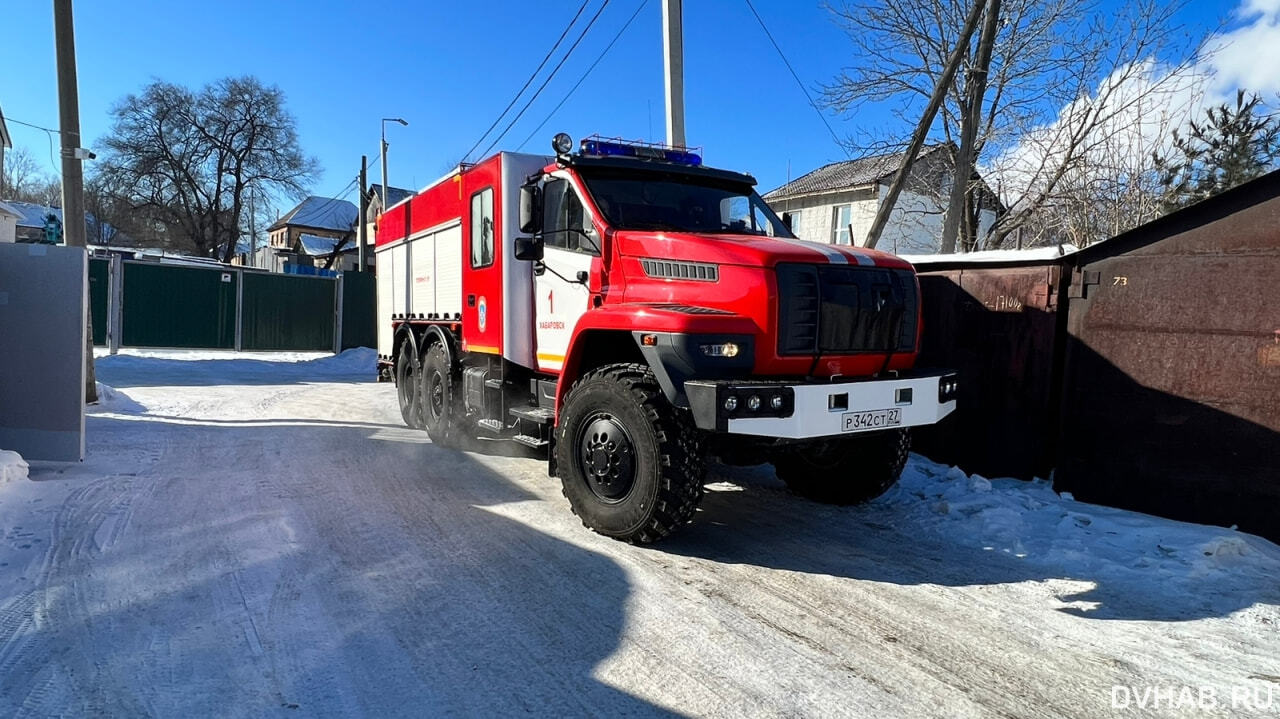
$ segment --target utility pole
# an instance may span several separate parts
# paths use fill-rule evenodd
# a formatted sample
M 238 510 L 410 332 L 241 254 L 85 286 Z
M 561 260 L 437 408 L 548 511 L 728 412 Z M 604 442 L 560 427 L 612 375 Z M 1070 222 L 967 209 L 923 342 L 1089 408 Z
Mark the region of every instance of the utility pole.
M 358 241 L 357 271 L 362 272 L 366 270 L 367 215 L 368 207 L 367 180 L 367 156 L 362 154 L 359 181 L 359 212 L 357 233 Z
M 663 34 L 667 145 L 679 147 L 686 147 L 684 107 L 683 68 L 682 11 L 682 0 L 663 0 Z
M 81 148 L 72 0 L 53 0 L 61 146 L 63 225 L 64 241 L 67 246 L 86 248 L 86 229 L 84 212 L 82 159 L 87 153 Z M 87 319 L 85 358 L 85 402 L 96 402 L 97 398 L 92 346 L 92 312 L 86 312 Z
M 381 152 L 382 194 L 380 204 L 380 210 L 385 212 L 389 205 L 388 196 L 387 161 L 387 153 L 388 145 L 385 138 L 385 128 L 387 122 L 396 122 L 403 126 L 408 126 L 408 122 L 401 118 L 382 118 L 381 125 Z
M 929 102 L 916 128 L 898 169 L 879 207 L 867 237 L 866 248 L 875 248 L 889 216 L 899 197 L 916 157 L 923 145 L 937 112 L 945 98 L 947 90 L 951 83 L 962 59 L 966 54 L 969 43 L 987 0 L 976 0 L 966 20 L 955 47 L 942 74 L 937 82 Z
M 250 215 L 249 219 L 250 231 L 250 249 L 249 260 L 250 266 L 256 267 L 257 257 L 257 244 L 255 210 L 254 197 L 254 190 L 251 184 L 247 189 L 248 195 L 249 211 Z

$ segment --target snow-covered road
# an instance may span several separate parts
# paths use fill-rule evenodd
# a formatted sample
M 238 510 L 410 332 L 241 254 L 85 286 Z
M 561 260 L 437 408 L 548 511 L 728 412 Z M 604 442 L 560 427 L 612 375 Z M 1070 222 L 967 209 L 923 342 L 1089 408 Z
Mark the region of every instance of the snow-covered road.
M 632 548 L 582 529 L 542 463 L 495 442 L 467 454 L 438 448 L 399 423 L 393 387 L 368 382 L 372 372 L 353 372 L 370 354 L 351 353 L 308 362 L 115 356 L 98 360 L 98 379 L 113 388 L 88 422 L 89 456 L 81 466 L 31 463 L 30 476 L 0 485 L 0 715 L 390 716 L 635 715 L 925 717 L 1280 716 L 1280 547 L 1247 535 L 1097 507 L 1057 496 L 1046 483 L 983 480 L 914 457 L 901 484 L 882 499 L 860 508 L 828 508 L 792 496 L 765 470 L 718 467 L 696 522 L 659 546 Z

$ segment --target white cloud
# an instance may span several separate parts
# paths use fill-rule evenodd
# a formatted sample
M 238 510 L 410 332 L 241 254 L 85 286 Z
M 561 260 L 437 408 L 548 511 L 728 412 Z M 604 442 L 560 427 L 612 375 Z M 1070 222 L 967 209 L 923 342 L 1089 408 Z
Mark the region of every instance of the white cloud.
M 1111 176 L 1147 166 L 1152 151 L 1167 151 L 1173 129 L 1185 128 L 1190 120 L 1202 116 L 1206 107 L 1233 100 L 1237 89 L 1256 92 L 1273 105 L 1280 87 L 1280 0 L 1243 0 L 1233 15 L 1234 26 L 1209 38 L 1193 61 L 1174 67 L 1148 58 L 1120 67 L 1098 84 L 1091 96 L 1067 104 L 1051 123 L 1024 134 L 1017 144 L 989 162 L 982 172 L 997 181 L 1010 207 L 1018 205 L 1045 186 L 1047 173 L 1060 164 L 1073 129 L 1091 112 L 1106 119 L 1093 130 L 1077 174 Z

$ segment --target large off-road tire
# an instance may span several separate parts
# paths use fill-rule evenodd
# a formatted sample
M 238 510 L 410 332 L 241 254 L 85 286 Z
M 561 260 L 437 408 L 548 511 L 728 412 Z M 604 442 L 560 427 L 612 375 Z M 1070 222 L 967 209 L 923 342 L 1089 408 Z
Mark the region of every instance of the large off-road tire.
M 656 541 L 691 520 L 702 497 L 705 460 L 702 442 L 687 413 L 672 406 L 664 396 L 651 370 L 642 364 L 612 364 L 590 371 L 576 383 L 565 398 L 556 432 L 556 465 L 566 499 L 585 526 L 601 534 L 635 544 Z
M 406 337 L 400 346 L 395 366 L 395 379 L 400 410 L 405 424 L 414 429 L 422 429 L 421 405 L 419 396 L 421 382 L 420 373 L 420 363 L 416 355 L 415 344 L 410 337 Z
M 816 445 L 804 445 L 786 451 L 772 460 L 777 475 L 797 494 L 819 502 L 843 505 L 865 502 L 880 496 L 897 482 L 904 468 L 910 447 L 910 436 L 906 429 L 873 432 L 854 437 L 832 440 Z
M 422 361 L 420 397 L 422 424 L 435 444 L 446 446 L 452 445 L 458 438 L 458 413 L 456 409 L 456 379 L 444 346 L 437 342 L 426 348 Z

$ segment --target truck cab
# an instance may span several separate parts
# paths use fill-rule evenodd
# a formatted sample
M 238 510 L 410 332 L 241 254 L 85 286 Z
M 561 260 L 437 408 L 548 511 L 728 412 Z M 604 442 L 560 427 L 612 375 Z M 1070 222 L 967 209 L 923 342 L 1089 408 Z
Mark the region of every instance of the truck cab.
M 898 479 L 909 447 L 909 427 L 937 423 L 955 408 L 956 376 L 945 371 L 914 371 L 920 332 L 919 291 L 912 266 L 887 252 L 801 242 L 758 195 L 751 175 L 703 166 L 699 154 L 683 149 L 588 137 L 578 148 L 562 133 L 553 142 L 554 156 L 542 158 L 503 153 L 440 182 L 379 222 L 379 253 L 403 240 L 416 255 L 413 226 L 432 230 L 432 218 L 419 222 L 415 214 L 457 216 L 461 236 L 432 240 L 430 263 L 406 263 L 405 285 L 420 294 L 426 283 L 437 300 L 452 262 L 440 250 L 456 242 L 461 255 L 458 312 L 391 312 L 384 359 L 397 384 L 406 423 L 426 429 L 435 442 L 450 443 L 463 433 L 502 436 L 546 450 L 551 474 L 560 478 L 573 509 L 589 528 L 625 541 L 651 542 L 690 520 L 701 496 L 707 457 L 738 464 L 770 463 L 795 492 L 822 501 L 851 504 L 878 496 Z

